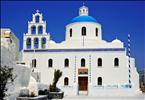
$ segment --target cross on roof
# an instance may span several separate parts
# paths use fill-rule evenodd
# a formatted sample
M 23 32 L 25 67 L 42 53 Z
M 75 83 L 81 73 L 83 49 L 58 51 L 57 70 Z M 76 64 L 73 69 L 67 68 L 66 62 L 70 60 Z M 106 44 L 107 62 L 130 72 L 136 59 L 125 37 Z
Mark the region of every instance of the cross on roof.
M 39 10 L 36 10 L 37 13 L 39 13 Z
M 83 7 L 85 4 L 85 2 L 83 2 Z

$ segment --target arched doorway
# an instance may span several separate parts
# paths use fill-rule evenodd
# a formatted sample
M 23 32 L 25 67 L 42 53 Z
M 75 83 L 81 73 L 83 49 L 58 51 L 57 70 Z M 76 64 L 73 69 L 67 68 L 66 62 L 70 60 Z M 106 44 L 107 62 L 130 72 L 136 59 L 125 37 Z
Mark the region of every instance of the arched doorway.
M 80 91 L 87 91 L 88 89 L 88 77 L 78 77 L 79 90 Z

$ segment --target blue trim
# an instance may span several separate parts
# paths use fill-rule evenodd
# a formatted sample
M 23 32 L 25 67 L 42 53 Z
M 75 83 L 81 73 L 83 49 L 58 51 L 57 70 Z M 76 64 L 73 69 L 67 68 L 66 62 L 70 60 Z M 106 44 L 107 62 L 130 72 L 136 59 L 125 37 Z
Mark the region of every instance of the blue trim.
M 24 52 L 35 52 L 33 51 L 38 52 L 89 52 L 102 51 L 125 51 L 125 48 L 107 48 L 103 49 L 41 49 L 33 50 L 35 49 L 28 50 L 24 50 Z

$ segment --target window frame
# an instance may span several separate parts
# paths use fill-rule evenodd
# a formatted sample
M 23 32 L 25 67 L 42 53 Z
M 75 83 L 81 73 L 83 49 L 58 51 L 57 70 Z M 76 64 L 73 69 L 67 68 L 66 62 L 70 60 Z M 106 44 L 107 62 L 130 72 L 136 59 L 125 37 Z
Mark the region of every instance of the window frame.
M 36 68 L 37 64 L 37 60 L 36 59 L 32 59 L 32 68 Z
M 97 27 L 95 31 L 96 33 L 96 37 L 98 37 L 98 29 Z
M 64 60 L 64 67 L 69 67 L 69 59 L 67 58 L 65 59 Z
M 70 78 L 66 77 L 64 79 L 64 86 L 68 86 L 69 84 L 69 79 Z
M 51 68 L 53 67 L 53 59 L 49 58 L 51 59 L 48 59 L 48 67 Z
M 114 58 L 114 67 L 119 67 L 119 58 L 115 57 L 117 58 Z
M 82 34 L 82 36 L 86 36 L 86 27 L 84 25 L 81 30 Z
M 103 81 L 102 83 L 102 77 L 98 77 L 97 80 L 97 84 L 98 86 L 102 86 Z
M 70 37 L 72 37 L 72 27 L 69 31 L 70 33 Z
M 86 62 L 85 58 L 82 58 L 81 61 L 81 67 L 85 67 L 86 66 Z
M 102 65 L 102 58 L 98 58 L 97 62 L 97 66 L 100 67 L 102 67 L 103 63 Z

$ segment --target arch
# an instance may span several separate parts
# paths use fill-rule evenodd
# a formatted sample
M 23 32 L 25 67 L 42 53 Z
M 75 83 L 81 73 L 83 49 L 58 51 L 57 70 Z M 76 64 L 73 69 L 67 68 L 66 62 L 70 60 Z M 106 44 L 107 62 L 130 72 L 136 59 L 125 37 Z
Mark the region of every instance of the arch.
M 48 61 L 48 67 L 52 67 L 53 65 L 53 61 L 54 60 L 50 59 Z
M 36 34 L 36 26 L 32 26 L 31 29 L 31 34 Z
M 38 23 L 39 23 L 40 19 L 40 16 L 38 15 L 36 16 L 35 17 L 35 22 Z
M 119 66 L 119 60 L 120 59 L 116 58 L 114 60 L 114 66 Z
M 81 67 L 85 67 L 85 59 L 83 57 L 81 60 Z
M 82 27 L 82 36 L 86 36 L 86 27 Z
M 36 68 L 36 63 L 37 63 L 36 59 L 32 59 L 32 67 Z
M 96 38 L 98 35 L 98 28 L 96 28 Z
M 67 86 L 69 85 L 69 79 L 70 78 L 66 77 L 64 79 L 64 85 Z
M 96 84 L 101 85 L 102 85 L 102 77 L 98 77 L 97 81 L 98 83 Z
M 27 38 L 26 43 L 26 48 L 29 49 L 31 48 L 31 38 Z
M 42 38 L 41 39 L 41 47 L 44 48 L 45 48 L 46 40 L 46 38 L 44 37 Z
M 67 57 L 64 61 L 64 65 L 65 67 L 69 67 L 69 59 Z
M 34 38 L 34 48 L 38 49 L 37 48 L 39 47 L 39 39 L 38 38 Z
M 42 34 L 43 32 L 43 26 L 38 26 L 38 34 Z
M 98 66 L 102 66 L 102 58 L 98 58 Z
M 72 37 L 72 27 L 70 30 L 70 37 Z

